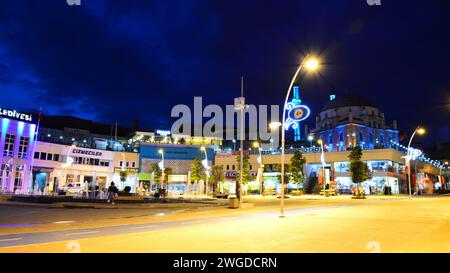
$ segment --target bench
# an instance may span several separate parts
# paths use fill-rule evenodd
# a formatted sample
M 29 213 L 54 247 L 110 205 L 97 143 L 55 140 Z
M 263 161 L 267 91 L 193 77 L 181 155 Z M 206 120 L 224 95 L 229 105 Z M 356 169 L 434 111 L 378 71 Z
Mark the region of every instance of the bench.
M 334 196 L 339 195 L 338 191 L 335 189 L 330 189 L 328 190 L 322 190 L 320 191 L 320 195 L 324 195 L 327 194 L 329 196 Z
M 264 196 L 271 195 L 275 195 L 277 194 L 276 190 L 272 189 L 268 189 L 270 190 L 264 190 L 263 195 Z

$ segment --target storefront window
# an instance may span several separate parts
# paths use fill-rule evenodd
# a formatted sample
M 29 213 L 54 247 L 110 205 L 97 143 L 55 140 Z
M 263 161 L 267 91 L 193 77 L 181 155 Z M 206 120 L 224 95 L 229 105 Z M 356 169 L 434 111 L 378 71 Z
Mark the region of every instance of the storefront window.
M 368 161 L 367 163 L 371 172 L 387 172 L 388 162 L 386 161 Z
M 350 172 L 350 163 L 348 162 L 335 162 L 334 164 L 334 168 L 335 172 L 341 172 L 339 173 L 346 172 Z
M 22 165 L 18 165 L 16 168 L 14 183 L 14 190 L 20 190 L 22 189 L 23 175 L 23 167 Z

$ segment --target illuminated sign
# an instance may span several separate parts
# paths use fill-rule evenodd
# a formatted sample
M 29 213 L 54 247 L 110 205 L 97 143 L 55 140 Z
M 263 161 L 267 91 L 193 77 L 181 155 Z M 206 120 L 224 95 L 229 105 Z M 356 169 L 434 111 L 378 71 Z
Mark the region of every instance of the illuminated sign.
M 290 102 L 286 105 L 286 110 L 288 111 L 287 118 L 284 125 L 285 126 L 285 130 L 287 130 L 292 126 L 293 130 L 299 128 L 299 122 L 305 120 L 310 114 L 310 110 L 307 106 L 303 105 L 295 105 L 294 103 Z
M 407 152 L 407 156 L 410 160 L 414 160 L 422 155 L 422 151 L 418 149 L 413 148 L 409 147 L 411 148 L 408 148 Z
M 85 150 L 79 149 L 73 149 L 72 152 L 74 154 L 88 155 L 95 156 L 102 156 L 102 152 L 96 151 Z
M 167 136 L 171 135 L 171 131 L 167 130 L 157 130 L 156 133 L 161 136 Z
M 14 119 L 23 121 L 32 122 L 32 114 L 22 113 L 15 110 L 12 110 L 0 108 L 0 116 Z

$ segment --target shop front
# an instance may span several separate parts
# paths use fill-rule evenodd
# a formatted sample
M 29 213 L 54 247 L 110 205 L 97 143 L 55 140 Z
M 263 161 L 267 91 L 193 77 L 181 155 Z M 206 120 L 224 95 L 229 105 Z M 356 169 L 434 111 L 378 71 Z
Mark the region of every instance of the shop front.
M 383 175 L 378 175 L 372 177 L 368 180 L 360 184 L 363 188 L 366 195 L 375 194 L 383 194 L 387 193 L 387 191 L 393 194 L 400 194 L 399 178 Z M 357 184 L 353 183 L 350 175 L 346 176 L 336 176 L 335 179 L 337 186 L 338 191 L 342 194 L 351 194 L 352 190 Z
M 114 153 L 109 151 L 90 149 L 51 143 L 37 142 L 36 149 L 34 156 L 33 179 L 33 190 L 50 194 L 80 195 L 92 194 L 97 191 L 100 191 L 109 186 L 109 182 L 113 181 L 113 165 Z

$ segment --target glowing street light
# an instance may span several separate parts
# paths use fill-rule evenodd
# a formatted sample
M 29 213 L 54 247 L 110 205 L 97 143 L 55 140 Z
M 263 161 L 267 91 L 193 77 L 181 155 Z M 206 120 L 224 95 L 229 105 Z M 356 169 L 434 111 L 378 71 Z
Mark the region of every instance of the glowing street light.
M 309 135 L 307 138 L 309 142 L 310 140 L 310 144 L 312 148 L 312 143 L 314 139 L 314 136 L 313 135 Z
M 319 67 L 320 66 L 319 62 L 316 58 L 312 57 L 309 58 L 308 57 L 305 63 L 305 68 L 309 71 L 316 71 Z
M 411 158 L 409 154 L 410 152 L 410 147 L 413 139 L 416 133 L 420 135 L 422 135 L 426 133 L 426 130 L 423 128 L 419 126 L 418 126 L 412 134 L 408 144 L 407 151 L 407 155 L 405 158 L 405 164 L 407 165 L 408 171 L 408 177 L 409 193 L 409 197 L 411 200 L 411 175 L 410 162 Z
M 308 71 L 316 71 L 319 67 L 319 61 L 313 57 L 308 55 L 299 66 L 291 80 L 291 82 L 288 88 L 285 100 L 283 107 L 283 114 L 282 123 L 284 124 L 286 120 L 286 107 L 288 103 L 291 90 L 296 79 L 302 69 L 304 68 Z M 285 130 L 283 127 L 282 131 L 281 148 L 281 187 L 280 210 L 280 217 L 285 217 L 284 210 L 284 174 L 285 152 Z
M 269 128 L 272 130 L 275 130 L 282 126 L 282 123 L 280 122 L 272 122 L 269 124 Z

